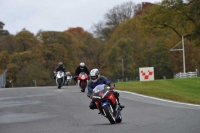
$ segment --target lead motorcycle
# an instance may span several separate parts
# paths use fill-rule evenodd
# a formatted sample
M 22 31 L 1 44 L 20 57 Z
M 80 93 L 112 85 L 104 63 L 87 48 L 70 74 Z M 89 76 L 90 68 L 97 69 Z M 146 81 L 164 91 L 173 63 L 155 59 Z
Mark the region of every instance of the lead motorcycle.
M 88 80 L 88 76 L 85 72 L 81 72 L 78 76 L 78 84 L 81 90 L 81 92 L 85 92 L 86 86 L 87 88 Z
M 93 89 L 91 98 L 95 103 L 99 111 L 99 115 L 100 114 L 104 116 L 108 119 L 111 124 L 120 123 L 122 120 L 121 111 L 121 107 L 120 109 L 119 104 L 116 98 L 115 98 L 113 90 L 109 89 L 111 88 L 109 87 L 104 84 L 100 85 L 98 85 Z
M 59 90 L 64 84 L 65 82 L 65 73 L 63 71 L 59 71 L 57 72 L 56 73 L 56 83 Z

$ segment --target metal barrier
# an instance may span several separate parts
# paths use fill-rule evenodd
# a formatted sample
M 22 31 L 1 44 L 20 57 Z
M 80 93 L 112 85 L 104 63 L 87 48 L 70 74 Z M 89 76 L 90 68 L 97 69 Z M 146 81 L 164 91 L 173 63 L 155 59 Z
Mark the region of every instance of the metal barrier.
M 181 73 L 182 72 L 178 73 L 175 75 L 174 74 L 174 78 L 193 78 L 198 76 L 198 73 L 197 72 L 193 72 Z
M 136 80 L 138 80 L 138 78 L 137 76 L 135 80 L 133 77 L 134 76 L 120 76 L 122 77 L 117 77 L 115 80 L 115 82 L 126 82 Z
M 3 87 L 5 87 L 6 81 L 6 76 L 7 68 L 0 77 L 0 88 Z

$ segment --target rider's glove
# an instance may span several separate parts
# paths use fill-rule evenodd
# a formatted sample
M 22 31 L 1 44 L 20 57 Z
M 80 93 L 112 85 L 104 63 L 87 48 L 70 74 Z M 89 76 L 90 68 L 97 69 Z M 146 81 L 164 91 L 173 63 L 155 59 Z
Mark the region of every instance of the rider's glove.
M 114 89 L 114 86 L 110 86 L 108 89 L 111 91 L 115 90 Z

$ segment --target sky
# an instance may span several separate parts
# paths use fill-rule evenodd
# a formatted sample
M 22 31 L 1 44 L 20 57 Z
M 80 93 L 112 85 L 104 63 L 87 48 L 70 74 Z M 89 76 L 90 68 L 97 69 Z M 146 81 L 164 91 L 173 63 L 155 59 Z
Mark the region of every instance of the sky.
M 132 0 L 0 0 L 0 21 L 5 24 L 3 28 L 4 30 L 8 30 L 10 34 L 14 35 L 21 31 L 24 28 L 29 31 L 35 34 L 40 30 L 45 31 L 64 31 L 70 28 L 82 27 L 86 31 L 92 32 L 91 27 L 99 22 L 104 20 L 104 16 L 109 10 L 118 5 L 131 1 Z M 160 2 L 160 0 L 135 0 L 131 2 L 138 4 L 144 2 L 149 2 L 153 3 Z

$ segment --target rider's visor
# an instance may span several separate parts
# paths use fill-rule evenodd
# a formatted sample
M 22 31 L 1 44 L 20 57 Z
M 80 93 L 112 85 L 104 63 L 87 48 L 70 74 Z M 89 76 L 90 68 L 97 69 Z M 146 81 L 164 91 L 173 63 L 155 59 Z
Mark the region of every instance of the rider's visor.
M 91 76 L 92 81 L 93 80 L 96 80 L 97 78 L 97 76 Z

